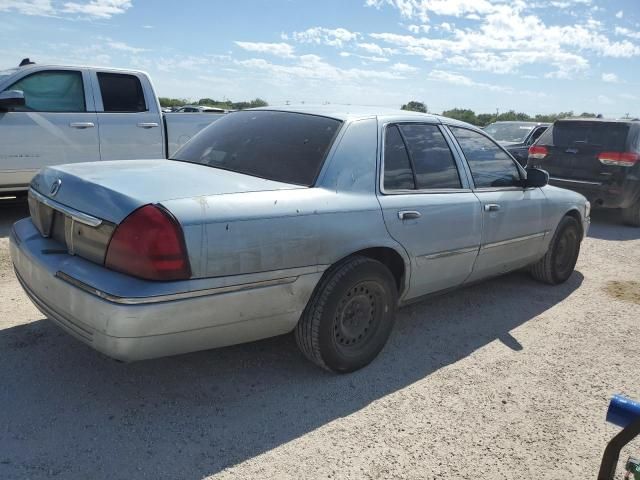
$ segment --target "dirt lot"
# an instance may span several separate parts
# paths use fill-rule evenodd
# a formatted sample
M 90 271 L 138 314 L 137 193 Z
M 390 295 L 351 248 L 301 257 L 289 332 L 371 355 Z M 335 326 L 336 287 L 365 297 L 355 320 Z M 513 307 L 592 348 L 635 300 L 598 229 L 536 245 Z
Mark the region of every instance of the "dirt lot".
M 54 327 L 30 304 L 13 275 L 7 248 L 10 223 L 26 214 L 24 204 L 0 205 L 0 478 L 156 479 L 245 478 L 413 478 L 526 479 L 594 478 L 606 441 L 619 430 L 603 422 L 609 397 L 619 391 L 640 398 L 639 331 L 640 229 L 619 226 L 609 213 L 596 215 L 573 278 L 559 287 L 540 285 L 521 272 L 420 303 L 401 311 L 393 336 L 378 360 L 364 370 L 348 376 L 333 376 L 303 360 L 290 336 L 230 348 L 132 364 L 118 364 L 99 355 Z M 640 441 L 622 455 L 640 454 Z

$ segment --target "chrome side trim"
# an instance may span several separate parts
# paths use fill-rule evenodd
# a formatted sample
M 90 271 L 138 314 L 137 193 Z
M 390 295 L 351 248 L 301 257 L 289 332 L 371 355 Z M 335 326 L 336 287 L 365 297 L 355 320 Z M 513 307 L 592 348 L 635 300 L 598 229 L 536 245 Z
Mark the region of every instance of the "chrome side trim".
M 294 283 L 298 278 L 298 276 L 294 276 L 229 286 L 206 289 L 170 294 L 145 297 L 123 297 L 112 295 L 97 289 L 61 271 L 56 271 L 56 277 L 86 292 L 113 303 L 129 305 L 148 304 L 179 300 L 237 292 L 266 287 Z
M 416 258 L 429 260 L 448 257 L 467 253 L 476 252 L 479 250 L 479 246 L 472 247 L 468 247 L 452 250 L 443 251 L 425 255 L 421 255 Z
M 70 217 L 74 220 L 83 224 L 93 227 L 97 227 L 102 224 L 102 220 L 61 204 L 44 196 L 32 188 L 29 188 L 29 195 L 33 196 L 38 201 L 53 209 L 58 211 Z
M 579 180 L 567 179 L 556 177 L 550 177 L 550 181 L 551 180 L 568 183 L 572 183 L 589 185 L 598 186 L 602 185 L 602 183 L 600 182 L 587 181 Z
M 514 238 L 502 241 L 490 243 L 483 245 L 480 249 L 487 249 L 495 247 L 502 246 L 510 244 L 524 241 L 536 238 L 543 237 L 550 232 L 546 231 L 545 232 L 541 232 L 529 235 Z

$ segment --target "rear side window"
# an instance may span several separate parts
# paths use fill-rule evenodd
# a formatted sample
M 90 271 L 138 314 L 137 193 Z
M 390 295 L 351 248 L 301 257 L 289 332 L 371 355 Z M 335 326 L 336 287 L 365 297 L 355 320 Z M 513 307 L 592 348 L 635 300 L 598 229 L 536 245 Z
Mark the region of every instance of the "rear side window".
M 228 114 L 203 130 L 182 148 L 174 154 L 173 159 L 195 163 L 276 181 L 308 186 L 313 185 L 341 124 L 340 120 L 319 116 L 288 112 L 247 110 Z
M 105 113 L 106 112 L 142 112 L 147 111 L 147 109 L 141 84 L 139 79 L 133 75 L 108 73 L 97 73 Z
M 461 188 L 460 180 L 454 158 L 442 133 L 436 125 L 416 124 L 404 124 L 399 127 L 406 142 L 413 165 L 418 189 L 426 189 L 449 188 L 456 189 Z
M 402 190 L 415 189 L 414 177 L 406 147 L 397 126 L 387 127 L 385 139 L 384 158 L 384 186 L 385 190 Z
M 25 101 L 25 107 L 16 108 L 17 111 L 60 112 L 86 112 L 84 89 L 81 71 L 42 71 L 23 78 L 10 86 L 7 90 L 19 90 L 24 93 Z
M 519 171 L 515 164 L 514 160 L 486 136 L 468 129 L 459 127 L 450 127 L 462 150 L 469 165 L 476 188 L 521 186 L 521 181 Z
M 579 121 L 558 121 L 544 133 L 537 142 L 540 145 L 553 146 L 562 148 L 577 147 L 583 145 L 609 151 L 626 151 L 627 136 L 629 131 L 629 125 L 618 123 Z

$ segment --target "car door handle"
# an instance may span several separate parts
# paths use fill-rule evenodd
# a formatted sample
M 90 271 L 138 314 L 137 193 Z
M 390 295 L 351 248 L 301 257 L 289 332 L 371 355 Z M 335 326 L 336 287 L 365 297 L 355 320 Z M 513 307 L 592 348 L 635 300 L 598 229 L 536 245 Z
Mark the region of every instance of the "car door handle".
M 72 128 L 81 129 L 94 128 L 95 126 L 93 122 L 73 122 L 68 125 Z
M 155 122 L 143 122 L 137 124 L 137 127 L 147 129 L 157 127 L 159 126 L 159 124 Z
M 398 214 L 399 219 L 402 220 L 417 219 L 421 217 L 421 213 L 417 211 L 399 211 Z
M 499 211 L 501 207 L 500 205 L 496 204 L 485 204 L 484 206 L 484 210 L 488 212 L 492 212 Z

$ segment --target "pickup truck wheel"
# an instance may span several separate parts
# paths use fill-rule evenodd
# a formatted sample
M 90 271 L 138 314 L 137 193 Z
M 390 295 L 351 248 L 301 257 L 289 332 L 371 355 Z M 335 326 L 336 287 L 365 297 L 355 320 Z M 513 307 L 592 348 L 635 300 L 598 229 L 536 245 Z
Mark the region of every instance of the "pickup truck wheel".
M 573 273 L 579 254 L 581 241 L 579 224 L 575 218 L 566 215 L 560 222 L 545 256 L 531 267 L 531 273 L 534 278 L 540 281 L 553 285 L 565 282 Z
M 354 256 L 330 268 L 316 288 L 295 330 L 297 344 L 306 357 L 318 366 L 337 373 L 352 372 L 365 366 L 373 360 L 384 346 L 390 334 L 394 321 L 397 302 L 397 290 L 395 281 L 390 271 L 382 263 L 366 257 Z
M 623 222 L 628 225 L 636 227 L 640 227 L 640 199 L 635 204 L 629 207 L 622 210 L 622 214 Z

